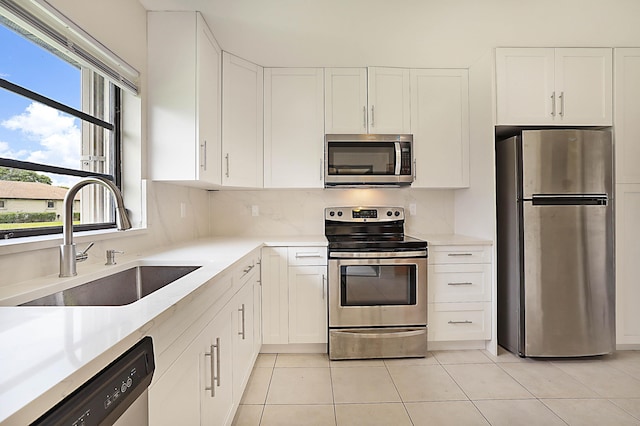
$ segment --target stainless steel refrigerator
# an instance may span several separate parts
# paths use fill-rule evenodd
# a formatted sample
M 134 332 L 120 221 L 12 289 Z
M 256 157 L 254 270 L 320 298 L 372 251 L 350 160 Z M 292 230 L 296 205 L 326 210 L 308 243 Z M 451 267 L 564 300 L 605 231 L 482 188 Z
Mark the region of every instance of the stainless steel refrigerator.
M 543 357 L 567 357 L 606 354 L 615 350 L 614 228 L 611 133 L 605 130 L 533 130 L 521 132 L 518 136 L 496 142 L 496 146 L 498 306 L 498 344 L 520 356 Z

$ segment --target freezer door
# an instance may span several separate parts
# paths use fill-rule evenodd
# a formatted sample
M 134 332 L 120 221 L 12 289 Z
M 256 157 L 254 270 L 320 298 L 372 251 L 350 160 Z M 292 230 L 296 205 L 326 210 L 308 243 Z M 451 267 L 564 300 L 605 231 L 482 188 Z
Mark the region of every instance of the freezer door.
M 609 131 L 586 130 L 537 130 L 522 132 L 522 163 L 523 199 L 529 199 L 535 194 L 610 194 L 612 186 L 612 154 L 611 135 Z
M 527 356 L 557 357 L 604 354 L 613 351 L 615 347 L 614 276 L 612 208 L 605 205 L 535 205 L 530 202 L 523 202 L 523 240 L 524 260 L 523 271 L 524 325 L 523 354 Z

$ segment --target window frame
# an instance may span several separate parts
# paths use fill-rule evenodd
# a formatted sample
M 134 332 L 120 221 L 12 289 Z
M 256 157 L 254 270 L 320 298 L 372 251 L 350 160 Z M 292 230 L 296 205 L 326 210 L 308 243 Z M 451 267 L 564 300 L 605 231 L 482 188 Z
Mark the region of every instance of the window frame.
M 111 131 L 107 149 L 110 153 L 111 173 L 100 173 L 86 170 L 66 168 L 47 164 L 30 162 L 0 157 L 0 166 L 9 168 L 78 177 L 99 176 L 113 181 L 117 187 L 121 189 L 122 181 L 122 157 L 121 153 L 122 131 L 122 89 L 109 80 L 105 79 L 108 84 L 109 108 L 109 115 L 112 119 L 113 124 L 76 109 L 21 86 L 0 77 L 0 88 L 34 101 L 77 118 L 82 121 Z M 0 230 L 0 238 L 4 239 L 56 234 L 62 234 L 62 226 L 52 226 L 50 227 Z M 116 228 L 115 213 L 115 207 L 111 201 L 109 214 L 112 220 L 106 222 L 74 225 L 74 231 L 86 231 Z M 84 73 L 87 69 L 81 66 L 79 72 Z M 92 95 L 89 93 L 83 93 L 83 97 Z M 97 73 L 93 69 L 88 72 Z

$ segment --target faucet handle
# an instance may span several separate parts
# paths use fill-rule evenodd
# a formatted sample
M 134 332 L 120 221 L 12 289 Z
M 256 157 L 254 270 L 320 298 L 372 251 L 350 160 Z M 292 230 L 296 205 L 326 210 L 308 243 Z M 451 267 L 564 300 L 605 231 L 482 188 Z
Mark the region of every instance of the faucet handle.
M 126 252 L 113 249 L 108 249 L 110 250 L 106 250 L 106 261 L 105 265 L 115 265 L 116 263 L 115 255 L 118 253 L 120 254 L 124 254 Z
M 77 262 L 81 262 L 87 260 L 88 256 L 87 252 L 93 247 L 94 243 L 95 242 L 91 242 L 84 250 L 76 254 L 76 260 Z

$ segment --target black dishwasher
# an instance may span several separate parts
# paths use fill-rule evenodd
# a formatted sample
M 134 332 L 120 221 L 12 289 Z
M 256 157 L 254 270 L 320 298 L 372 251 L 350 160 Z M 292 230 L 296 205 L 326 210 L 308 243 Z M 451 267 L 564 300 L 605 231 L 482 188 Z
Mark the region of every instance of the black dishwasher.
M 153 343 L 151 337 L 145 337 L 55 406 L 31 425 L 61 425 L 78 426 L 111 425 L 123 414 L 150 385 L 155 368 L 153 348 Z

